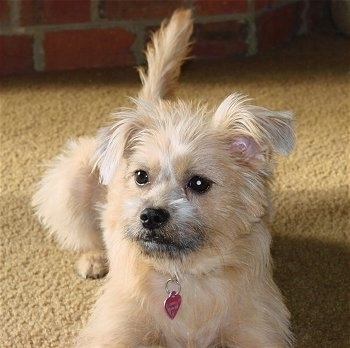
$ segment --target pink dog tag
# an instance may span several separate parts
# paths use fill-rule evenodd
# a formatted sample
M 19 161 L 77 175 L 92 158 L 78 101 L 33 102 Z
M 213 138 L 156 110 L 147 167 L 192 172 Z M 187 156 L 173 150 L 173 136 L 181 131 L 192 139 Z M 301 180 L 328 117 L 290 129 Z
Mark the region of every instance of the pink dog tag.
M 172 291 L 169 295 L 169 296 L 164 302 L 164 307 L 167 314 L 170 318 L 170 319 L 174 319 L 180 307 L 181 303 L 181 296 L 177 293 L 174 291 Z

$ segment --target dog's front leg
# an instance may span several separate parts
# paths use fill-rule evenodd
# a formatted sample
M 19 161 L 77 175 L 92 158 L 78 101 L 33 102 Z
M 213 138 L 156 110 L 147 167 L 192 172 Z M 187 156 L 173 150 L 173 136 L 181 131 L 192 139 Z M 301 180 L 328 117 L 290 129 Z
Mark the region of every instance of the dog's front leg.
M 261 327 L 256 327 L 253 326 L 249 327 L 243 327 L 237 330 L 235 334 L 233 346 L 231 347 L 240 348 L 291 348 L 292 344 L 288 336 L 282 330 L 274 329 L 267 327 L 266 326 L 264 331 Z
M 153 335 L 152 331 L 149 334 L 145 333 L 140 334 L 138 330 L 138 324 L 129 323 L 134 327 L 122 329 L 120 328 L 115 328 L 111 330 L 108 329 L 111 323 L 107 320 L 103 329 L 97 327 L 93 327 L 90 322 L 89 326 L 83 330 L 78 339 L 75 348 L 131 348 L 135 347 L 140 348 L 166 348 L 165 345 L 154 343 L 147 344 L 147 341 L 151 339 L 147 335 Z
M 87 345 L 80 346 L 80 345 L 75 348 L 129 348 L 134 347 L 129 345 L 123 344 L 114 344 L 102 345 L 98 345 L 92 344 L 94 345 L 90 345 L 86 346 Z M 142 345 L 141 346 L 137 346 L 137 348 L 166 348 L 166 346 L 160 345 L 150 345 L 146 346 Z
M 163 335 L 154 320 L 149 314 L 147 308 L 141 299 L 136 297 L 124 289 L 128 286 L 124 286 L 115 283 L 113 276 L 105 283 L 102 293 L 95 306 L 91 316 L 85 328 L 81 331 L 77 341 L 76 348 L 130 348 L 137 347 L 158 348 L 165 347 L 165 343 Z
M 81 254 L 81 255 L 77 261 L 75 266 L 78 273 L 83 279 L 90 278 L 100 278 L 104 276 L 108 273 L 108 261 L 105 254 L 104 250 L 95 249 L 97 250 L 92 250 Z

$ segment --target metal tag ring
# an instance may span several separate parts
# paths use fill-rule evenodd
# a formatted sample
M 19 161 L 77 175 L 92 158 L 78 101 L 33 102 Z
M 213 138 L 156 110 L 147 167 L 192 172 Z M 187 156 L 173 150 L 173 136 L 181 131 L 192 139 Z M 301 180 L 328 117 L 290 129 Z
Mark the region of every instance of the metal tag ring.
M 166 292 L 167 292 L 169 296 L 173 291 L 170 291 L 169 286 L 170 283 L 175 283 L 178 289 L 177 288 L 178 292 L 177 290 L 174 295 L 178 295 L 179 294 L 181 290 L 181 286 L 178 280 L 176 279 L 170 278 L 172 279 L 168 279 L 165 286 Z

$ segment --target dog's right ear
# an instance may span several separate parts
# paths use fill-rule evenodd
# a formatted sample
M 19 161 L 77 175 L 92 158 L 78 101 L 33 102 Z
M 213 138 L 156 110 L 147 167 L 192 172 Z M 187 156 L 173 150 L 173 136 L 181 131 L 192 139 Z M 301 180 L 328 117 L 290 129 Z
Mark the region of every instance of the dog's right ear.
M 111 182 L 122 159 L 125 154 L 131 146 L 131 140 L 136 133 L 140 130 L 140 123 L 135 109 L 123 109 L 122 110 L 113 114 L 114 122 L 110 125 L 100 129 L 97 134 L 97 142 L 94 160 L 95 164 L 94 168 L 99 170 L 100 181 L 103 185 L 107 185 Z
M 274 153 L 286 155 L 290 153 L 294 145 L 293 122 L 294 118 L 292 113 L 288 111 L 276 111 L 261 107 L 249 105 L 245 97 L 238 94 L 232 94 L 225 99 L 219 106 L 214 115 L 212 121 L 215 128 L 220 130 L 227 141 L 228 147 L 232 156 L 241 163 L 260 170 L 266 170 L 269 166 Z

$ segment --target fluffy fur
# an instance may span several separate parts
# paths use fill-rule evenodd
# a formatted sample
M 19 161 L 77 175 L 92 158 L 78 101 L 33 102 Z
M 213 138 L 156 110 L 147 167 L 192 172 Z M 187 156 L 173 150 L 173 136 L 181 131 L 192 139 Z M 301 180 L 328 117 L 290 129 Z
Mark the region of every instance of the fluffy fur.
M 82 138 L 68 144 L 64 152 L 54 159 L 39 185 L 32 201 L 37 214 L 61 245 L 83 253 L 77 264 L 79 273 L 85 277 L 103 276 L 107 271 L 106 252 L 109 265 L 109 275 L 86 328 L 79 334 L 77 347 L 199 347 L 274 348 L 291 347 L 292 337 L 289 328 L 289 313 L 273 280 L 270 252 L 271 237 L 267 228 L 270 207 L 268 188 L 276 153 L 288 154 L 293 146 L 292 114 L 250 105 L 245 97 L 235 93 L 229 96 L 214 111 L 199 103 L 166 100 L 178 79 L 181 65 L 188 53 L 193 24 L 190 10 L 176 10 L 169 22 L 164 22 L 147 47 L 148 71 L 139 69 L 143 86 L 132 107 L 123 109 L 114 114 L 112 123 L 98 132 L 96 138 Z M 165 285 L 169 278 L 176 278 L 181 286 L 182 305 L 173 321 L 167 317 L 163 305 L 166 296 Z M 148 208 L 161 208 L 167 212 L 168 220 L 156 227 L 146 228 L 141 214 Z M 141 184 L 134 181 L 139 170 L 147 174 L 147 180 Z M 195 185 L 206 185 L 203 190 L 197 191 Z

